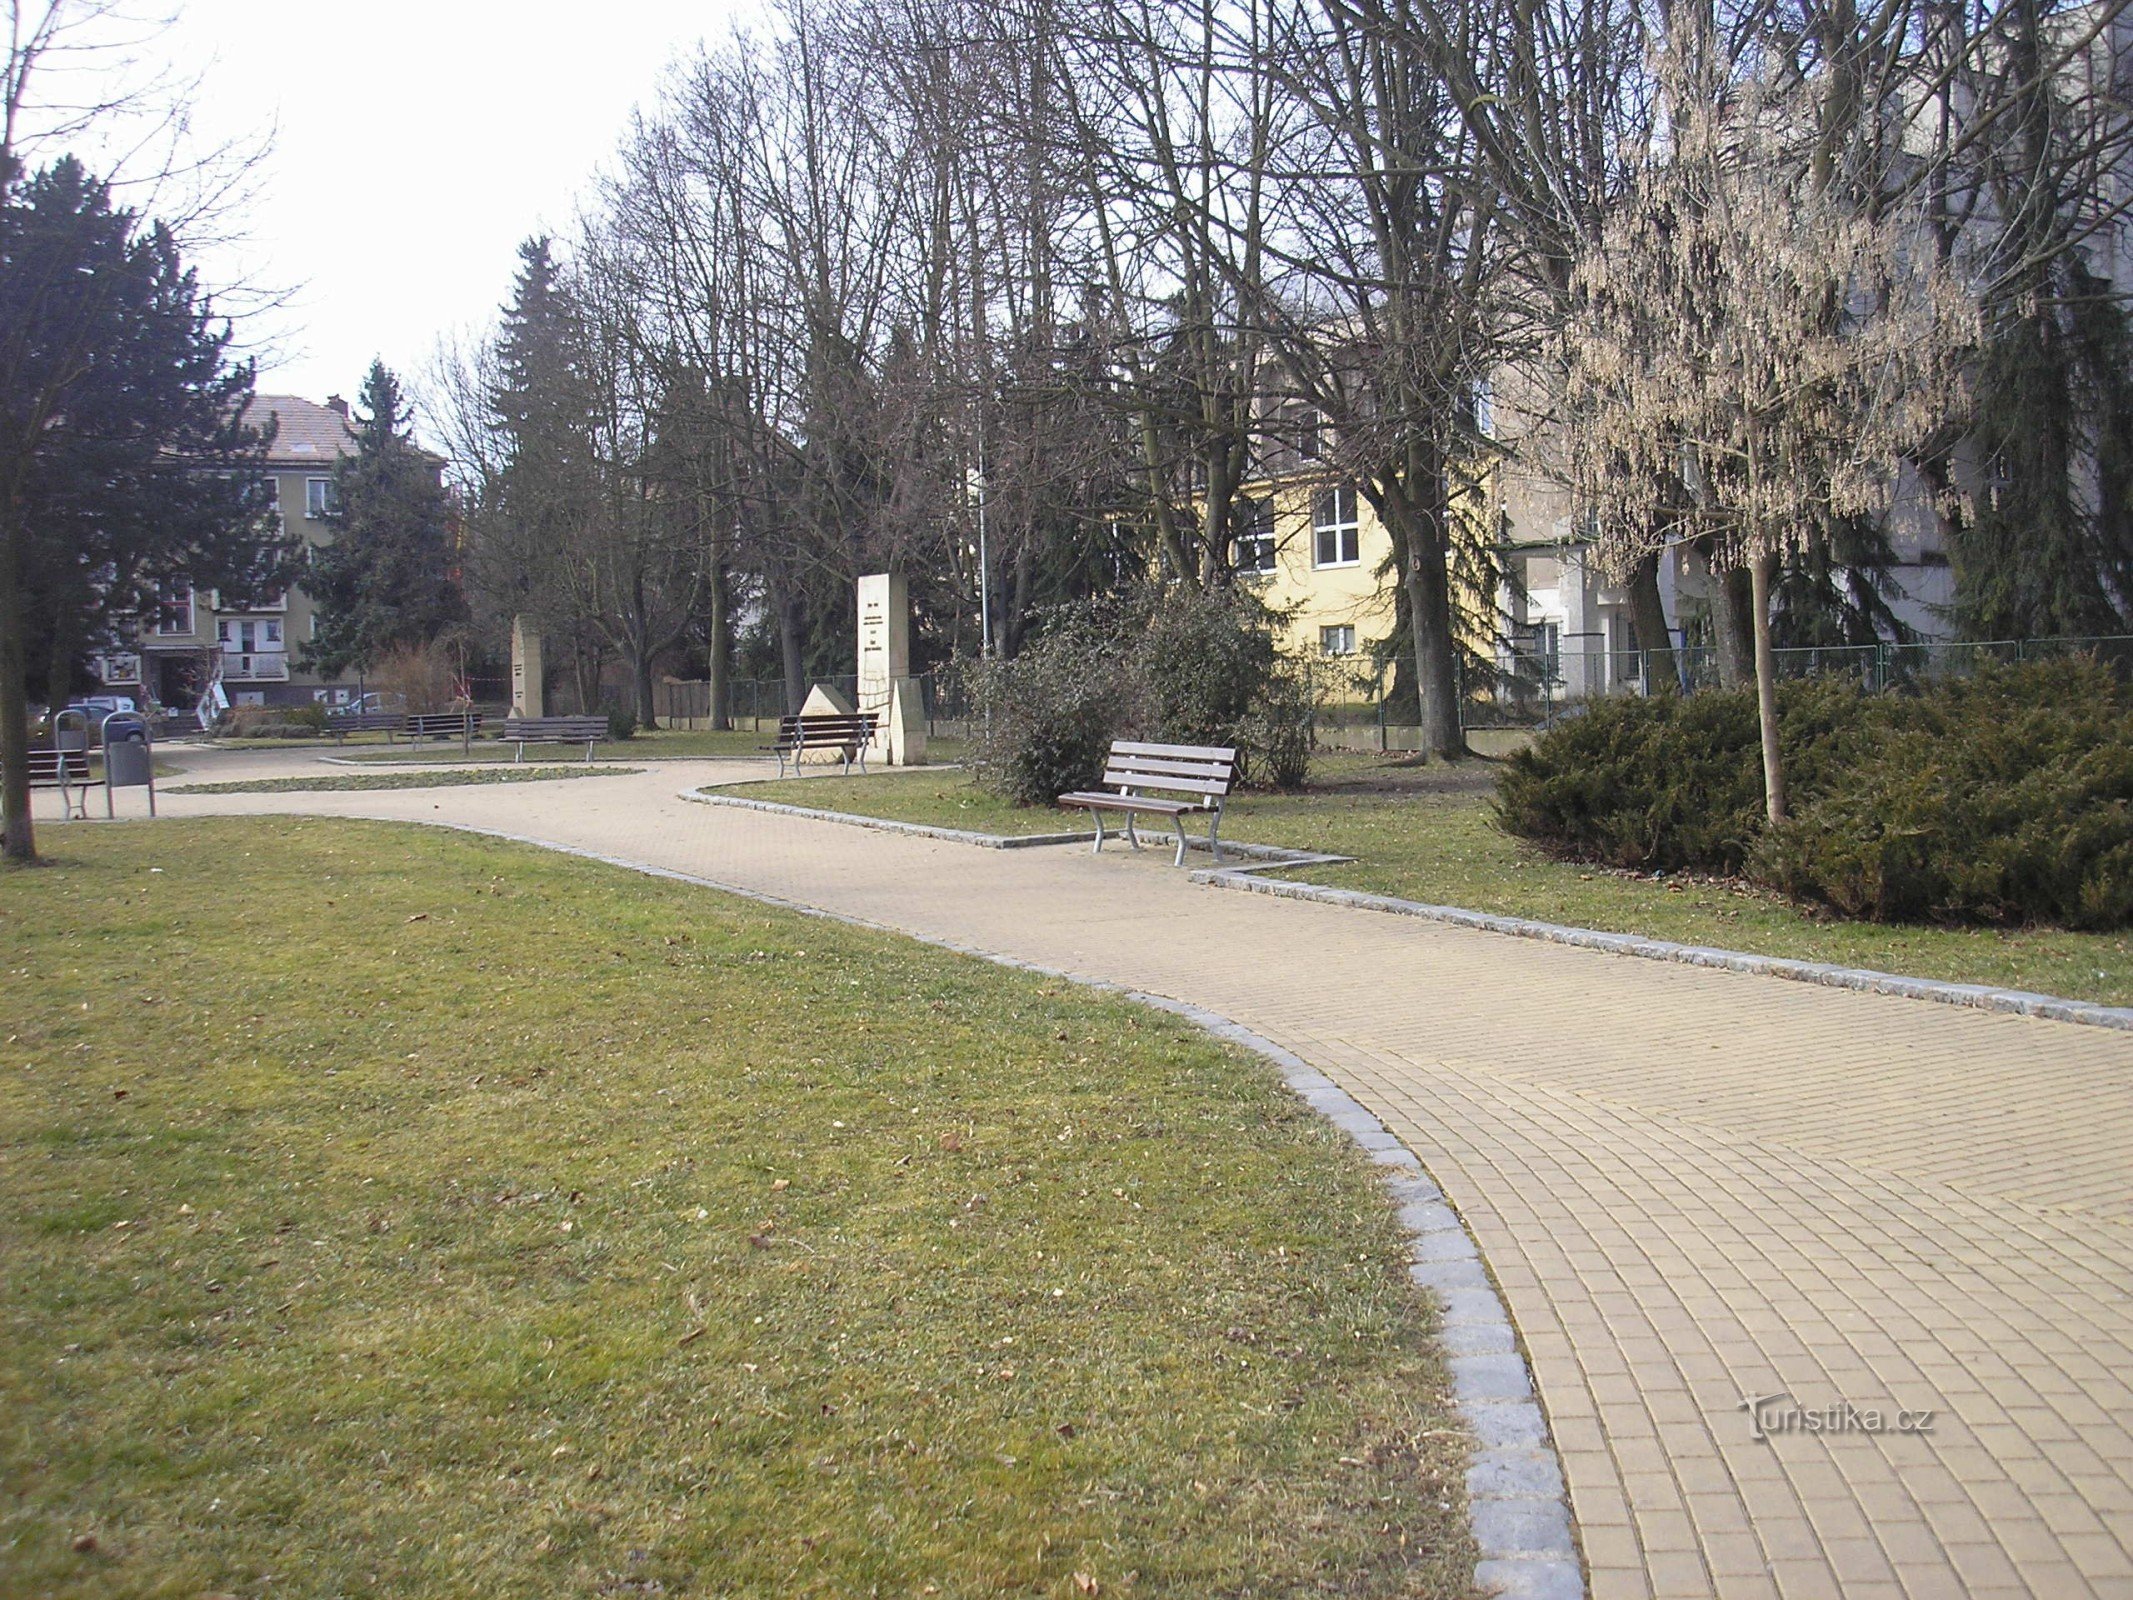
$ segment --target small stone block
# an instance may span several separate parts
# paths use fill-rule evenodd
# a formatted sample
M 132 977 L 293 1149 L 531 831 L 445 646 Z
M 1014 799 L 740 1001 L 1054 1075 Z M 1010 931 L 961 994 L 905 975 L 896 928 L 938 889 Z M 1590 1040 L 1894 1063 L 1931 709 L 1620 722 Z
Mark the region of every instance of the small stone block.
M 1483 1402 L 1477 1403 L 1461 1401 L 1461 1409 L 1480 1446 L 1486 1450 L 1539 1448 L 1545 1440 L 1545 1427 L 1538 1406 L 1530 1401 Z
M 1533 1394 L 1523 1359 L 1515 1355 L 1459 1356 L 1449 1361 L 1455 1397 L 1459 1402 L 1527 1399 Z
M 1475 1580 L 1484 1593 L 1506 1600 L 1583 1600 L 1586 1593 L 1582 1575 L 1575 1561 L 1545 1558 L 1533 1559 L 1484 1560 L 1476 1565 Z
M 1494 1450 L 1477 1453 L 1467 1473 L 1467 1492 L 1473 1500 L 1494 1499 L 1559 1498 L 1564 1492 L 1563 1476 L 1553 1456 L 1545 1452 Z
M 1478 1294 L 1486 1300 L 1486 1315 L 1471 1303 L 1462 1307 L 1460 1313 L 1466 1320 L 1477 1320 L 1493 1325 L 1503 1325 L 1504 1319 L 1481 1263 L 1469 1252 L 1459 1259 L 1414 1264 L 1409 1267 L 1409 1278 L 1418 1286 L 1435 1290 L 1446 1300 L 1446 1322 L 1453 1320 L 1452 1296 L 1457 1293 Z
M 1568 1516 L 1560 1501 L 1522 1500 L 1478 1500 L 1471 1508 L 1471 1520 L 1476 1543 L 1485 1558 L 1496 1559 L 1518 1555 L 1541 1555 L 1569 1558 L 1573 1553 Z

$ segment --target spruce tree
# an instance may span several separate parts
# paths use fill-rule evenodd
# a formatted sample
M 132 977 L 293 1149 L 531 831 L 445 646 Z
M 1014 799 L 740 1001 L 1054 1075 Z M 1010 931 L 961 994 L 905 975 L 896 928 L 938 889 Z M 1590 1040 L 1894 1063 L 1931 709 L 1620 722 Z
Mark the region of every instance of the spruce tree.
M 230 329 L 218 323 L 169 230 L 113 205 L 109 188 L 70 157 L 25 178 L 0 174 L 0 278 L 0 761 L 5 854 L 21 860 L 35 855 L 27 783 L 27 695 L 33 681 L 62 703 L 83 650 L 124 633 L 163 580 L 181 578 L 239 595 L 280 584 L 287 548 L 266 536 L 265 434 L 242 421 L 253 388 L 253 367 L 229 360 Z
M 304 582 L 317 607 L 317 635 L 301 652 L 305 668 L 328 675 L 369 667 L 395 648 L 428 644 L 467 617 L 457 577 L 457 540 L 438 460 L 413 442 L 410 412 L 393 373 L 374 360 L 357 405 L 357 452 L 336 465 L 333 504 L 326 519 L 334 538 L 316 552 L 311 576 Z

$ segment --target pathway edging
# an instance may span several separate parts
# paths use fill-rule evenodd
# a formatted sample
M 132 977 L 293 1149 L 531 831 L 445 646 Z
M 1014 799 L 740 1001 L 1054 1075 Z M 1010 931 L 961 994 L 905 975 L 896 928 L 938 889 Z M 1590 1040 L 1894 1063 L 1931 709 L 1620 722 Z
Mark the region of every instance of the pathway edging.
M 1586 1589 L 1562 1468 L 1506 1303 L 1486 1269 L 1472 1235 L 1417 1157 L 1346 1090 L 1289 1050 L 1216 1012 L 1186 1002 L 897 928 L 726 882 L 538 838 L 453 822 L 428 824 L 531 846 L 665 879 L 682 882 L 819 919 L 894 935 L 1031 974 L 1069 982 L 1176 1015 L 1215 1037 L 1258 1054 L 1278 1070 L 1290 1091 L 1345 1134 L 1379 1166 L 1411 1244 L 1410 1280 L 1433 1294 L 1440 1307 L 1439 1338 L 1452 1380 L 1454 1404 L 1475 1440 L 1466 1479 L 1469 1528 L 1477 1546 L 1476 1586 L 1501 1600 L 1584 1600 Z M 761 802 L 738 802 L 781 811 L 798 809 Z M 953 836 L 957 830 L 923 829 L 928 834 Z
M 1224 840 L 1222 850 L 1254 860 L 1257 865 L 1199 867 L 1188 875 L 1194 883 L 1410 916 L 1468 928 L 1618 954 L 1811 983 L 1861 992 L 1932 1001 L 2048 1020 L 2133 1031 L 2133 1009 L 1992 986 L 1904 976 L 1871 969 L 1763 955 L 1579 927 L 1258 875 L 1282 867 L 1341 864 L 1354 858 Z M 703 804 L 732 806 L 993 848 L 1007 849 L 1089 841 L 1094 832 L 1003 836 L 690 790 L 680 797 Z M 1191 837 L 1187 848 L 1206 851 L 1208 841 Z
M 797 806 L 697 789 L 680 792 L 679 798 L 701 804 L 740 808 L 996 849 L 1012 849 L 1091 842 L 1096 836 L 1093 830 L 1024 835 L 999 835 L 847 812 Z M 1345 864 L 1356 858 L 1269 845 L 1222 841 L 1221 850 L 1255 863 L 1223 868 L 1228 871 L 1253 872 L 1286 867 Z M 1205 838 L 1187 837 L 1187 849 L 1206 851 L 1212 849 Z
M 1994 986 L 1910 977 L 1842 965 L 1760 955 L 1445 906 L 1291 880 L 1247 875 L 1218 868 L 1201 868 L 1189 874 L 1194 883 L 1416 917 L 1474 929 L 1624 955 L 1786 979 L 1857 991 L 1930 1001 L 2049 1020 L 2133 1031 L 2133 1010 Z

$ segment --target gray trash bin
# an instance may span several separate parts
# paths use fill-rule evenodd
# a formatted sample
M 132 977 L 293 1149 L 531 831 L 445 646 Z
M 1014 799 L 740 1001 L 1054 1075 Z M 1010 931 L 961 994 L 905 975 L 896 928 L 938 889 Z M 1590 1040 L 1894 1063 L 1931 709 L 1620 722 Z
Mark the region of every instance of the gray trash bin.
M 151 781 L 152 771 L 150 747 L 144 739 L 123 739 L 105 744 L 104 755 L 107 780 L 112 787 L 147 786 Z
M 152 748 L 145 720 L 135 713 L 112 713 L 103 722 L 101 728 L 104 756 L 107 815 L 113 814 L 112 796 L 117 787 L 143 787 L 148 790 L 149 814 L 154 817 L 156 809 L 152 764 Z

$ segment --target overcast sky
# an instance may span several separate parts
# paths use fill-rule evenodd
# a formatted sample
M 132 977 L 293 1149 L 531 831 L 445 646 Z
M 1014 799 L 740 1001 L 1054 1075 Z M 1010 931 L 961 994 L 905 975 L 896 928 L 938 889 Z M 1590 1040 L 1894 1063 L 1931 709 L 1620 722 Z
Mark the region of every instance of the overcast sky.
M 242 266 L 210 256 L 201 263 L 207 282 L 237 272 L 291 293 L 286 306 L 249 320 L 239 330 L 262 354 L 261 392 L 355 396 L 373 354 L 412 380 L 425 370 L 441 333 L 483 325 L 509 292 L 518 242 L 534 230 L 565 230 L 592 174 L 616 147 L 634 105 L 649 104 L 672 57 L 762 14 L 754 0 L 601 0 L 595 3 L 511 5 L 463 0 L 374 0 L 341 9 L 254 0 L 183 0 L 177 28 L 161 41 L 173 67 L 207 73 L 195 118 L 203 137 L 274 136 L 240 225 L 248 235 Z

